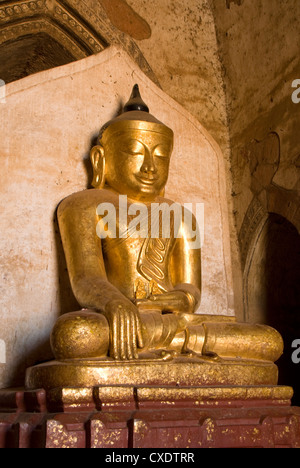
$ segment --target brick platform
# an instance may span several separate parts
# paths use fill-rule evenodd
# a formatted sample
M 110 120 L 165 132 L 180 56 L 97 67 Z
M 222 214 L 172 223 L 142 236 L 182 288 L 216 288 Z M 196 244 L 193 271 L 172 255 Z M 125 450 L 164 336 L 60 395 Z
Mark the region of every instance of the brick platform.
M 71 388 L 56 389 L 48 392 L 42 389 L 30 391 L 22 389 L 0 390 L 0 448 L 155 448 L 176 449 L 199 448 L 284 447 L 295 448 L 300 447 L 300 408 L 290 406 L 289 387 L 270 387 L 178 388 L 128 387 Z

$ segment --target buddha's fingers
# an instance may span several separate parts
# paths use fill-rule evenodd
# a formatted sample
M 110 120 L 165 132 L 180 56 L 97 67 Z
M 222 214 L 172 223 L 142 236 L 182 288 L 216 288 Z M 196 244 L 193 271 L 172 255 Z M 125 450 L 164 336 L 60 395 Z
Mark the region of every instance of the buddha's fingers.
M 137 333 L 136 314 L 131 311 L 124 308 L 119 313 L 119 341 L 118 346 L 119 352 L 119 356 L 121 360 L 130 360 L 138 358 L 137 347 Z
M 121 361 L 126 359 L 127 352 L 126 354 L 127 349 L 126 336 L 127 332 L 126 321 L 127 323 L 126 311 L 122 311 L 122 313 L 119 313 L 119 344 L 118 342 L 120 353 L 120 357 Z
M 112 322 L 110 323 L 111 335 L 110 351 L 110 355 L 112 358 L 117 360 L 120 359 L 119 348 L 119 340 L 120 342 L 119 331 L 120 326 L 119 323 L 120 321 L 119 314 L 114 314 L 112 318 Z
M 133 318 L 131 312 L 125 308 L 122 312 L 121 323 L 122 323 L 121 328 L 122 328 L 121 335 L 121 344 L 120 342 L 121 350 L 121 359 L 126 360 L 126 359 L 131 360 L 134 358 L 134 351 L 136 348 L 136 339 L 132 324 L 133 322 Z
M 139 315 L 136 315 L 135 318 L 136 335 L 137 339 L 137 343 L 138 347 L 142 349 L 144 346 L 144 342 L 142 330 L 142 325 L 141 320 Z
M 128 325 L 128 349 L 130 352 L 130 359 L 136 359 L 138 358 L 137 349 L 137 338 L 136 321 L 135 316 L 132 316 L 130 321 Z

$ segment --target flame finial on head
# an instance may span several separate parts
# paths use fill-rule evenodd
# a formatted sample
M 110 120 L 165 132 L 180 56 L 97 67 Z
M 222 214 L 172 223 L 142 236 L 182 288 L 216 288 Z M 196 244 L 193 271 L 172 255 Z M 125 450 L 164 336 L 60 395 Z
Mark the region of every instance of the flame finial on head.
M 138 111 L 148 112 L 149 114 L 149 109 L 148 107 L 142 99 L 140 93 L 138 84 L 134 84 L 131 95 L 129 100 L 125 105 L 123 111 L 123 112 Z

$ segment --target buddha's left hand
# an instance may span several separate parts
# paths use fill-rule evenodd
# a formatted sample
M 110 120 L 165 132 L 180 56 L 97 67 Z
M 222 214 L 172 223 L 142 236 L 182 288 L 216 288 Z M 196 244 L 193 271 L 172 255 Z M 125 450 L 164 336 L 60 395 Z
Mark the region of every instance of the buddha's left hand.
M 151 296 L 147 299 L 142 299 L 137 301 L 136 304 L 140 311 L 148 311 L 152 309 L 158 309 L 165 312 L 184 313 L 193 313 L 191 301 L 188 296 L 185 292 L 178 290 L 172 290 L 174 291 L 167 292 L 160 294 Z

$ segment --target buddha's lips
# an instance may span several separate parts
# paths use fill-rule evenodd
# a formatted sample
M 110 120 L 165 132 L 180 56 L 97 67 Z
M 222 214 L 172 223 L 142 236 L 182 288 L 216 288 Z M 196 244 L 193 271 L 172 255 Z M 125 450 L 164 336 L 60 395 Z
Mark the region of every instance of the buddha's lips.
M 138 176 L 135 177 L 144 184 L 149 185 L 153 185 L 157 179 L 156 177 L 154 178 L 150 178 Z

